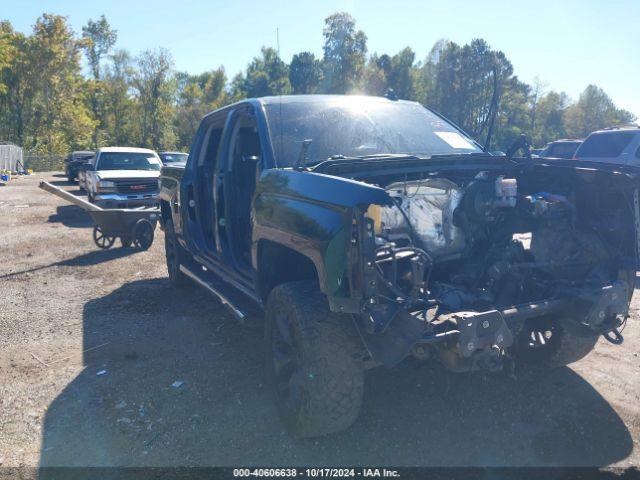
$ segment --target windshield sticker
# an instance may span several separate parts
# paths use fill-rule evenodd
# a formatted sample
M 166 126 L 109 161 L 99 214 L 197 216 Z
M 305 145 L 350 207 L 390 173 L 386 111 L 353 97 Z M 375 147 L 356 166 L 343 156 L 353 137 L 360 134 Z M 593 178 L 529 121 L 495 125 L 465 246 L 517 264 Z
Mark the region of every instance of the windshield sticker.
M 147 159 L 149 164 L 154 165 L 159 165 L 160 163 L 160 162 L 157 158 L 153 157 L 150 157 Z
M 456 132 L 433 132 L 450 146 L 453 148 L 466 149 L 475 149 L 472 143 L 471 143 L 461 135 Z

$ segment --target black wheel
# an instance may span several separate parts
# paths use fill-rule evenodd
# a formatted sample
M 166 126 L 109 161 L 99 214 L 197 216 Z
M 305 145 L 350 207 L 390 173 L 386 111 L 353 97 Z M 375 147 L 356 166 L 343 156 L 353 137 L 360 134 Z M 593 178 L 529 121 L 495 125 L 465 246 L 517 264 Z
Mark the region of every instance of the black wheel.
M 275 394 L 279 414 L 288 432 L 295 437 L 311 437 L 332 433 L 348 428 L 357 418 L 362 404 L 364 380 L 363 367 L 361 359 L 362 347 L 349 318 L 331 313 L 326 300 L 315 282 L 291 282 L 276 287 L 269 296 L 266 309 L 265 340 L 267 379 Z
M 555 368 L 571 364 L 585 357 L 595 346 L 599 336 L 588 332 L 579 334 L 569 331 L 550 319 L 526 321 L 524 328 L 517 337 L 514 352 L 516 359 L 527 364 L 537 364 L 551 368 Z
M 124 236 L 120 238 L 121 246 L 124 248 L 129 248 L 132 246 L 133 242 L 132 238 L 127 236 Z
M 109 249 L 114 243 L 116 237 L 110 236 L 105 235 L 99 226 L 94 226 L 93 233 L 93 238 L 94 242 L 99 248 L 104 249 Z
M 133 244 L 138 248 L 142 250 L 146 250 L 150 248 L 153 242 L 154 238 L 154 227 L 152 223 L 148 220 L 144 219 L 139 219 L 135 225 L 133 231 Z
M 180 265 L 183 263 L 184 257 L 184 253 L 177 240 L 172 220 L 170 219 L 164 223 L 165 239 L 165 251 L 168 274 L 170 283 L 175 286 L 183 286 L 187 284 L 188 279 L 180 269 Z

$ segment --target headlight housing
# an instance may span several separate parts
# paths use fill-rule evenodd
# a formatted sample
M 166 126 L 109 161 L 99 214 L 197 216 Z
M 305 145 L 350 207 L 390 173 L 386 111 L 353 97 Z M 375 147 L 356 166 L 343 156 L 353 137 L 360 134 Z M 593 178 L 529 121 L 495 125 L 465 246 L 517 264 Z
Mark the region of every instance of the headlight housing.
M 97 182 L 97 191 L 100 192 L 113 192 L 115 188 L 115 182 L 107 180 L 101 180 Z

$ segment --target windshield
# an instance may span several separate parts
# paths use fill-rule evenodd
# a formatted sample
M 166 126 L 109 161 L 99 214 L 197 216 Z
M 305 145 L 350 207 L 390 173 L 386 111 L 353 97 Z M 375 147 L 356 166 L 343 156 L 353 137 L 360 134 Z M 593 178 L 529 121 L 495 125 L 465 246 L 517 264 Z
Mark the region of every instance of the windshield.
M 337 98 L 267 104 L 265 108 L 277 165 L 283 167 L 295 165 L 300 155 L 304 140 L 312 140 L 307 148 L 306 163 L 316 163 L 337 155 L 356 156 L 403 153 L 421 156 L 429 156 L 435 154 L 478 153 L 483 152 L 473 141 L 447 122 L 422 106 L 414 103 L 395 102 L 373 97 L 346 96 Z
M 593 133 L 583 143 L 576 153 L 576 158 L 586 158 L 590 157 L 599 158 L 613 158 L 618 157 L 638 133 L 638 131 L 614 131 L 610 132 Z
M 96 170 L 160 170 L 161 166 L 160 161 L 157 156 L 149 153 L 123 152 L 106 152 L 100 154 Z
M 162 163 L 185 162 L 187 161 L 188 155 L 189 154 L 183 153 L 161 153 L 160 156 Z

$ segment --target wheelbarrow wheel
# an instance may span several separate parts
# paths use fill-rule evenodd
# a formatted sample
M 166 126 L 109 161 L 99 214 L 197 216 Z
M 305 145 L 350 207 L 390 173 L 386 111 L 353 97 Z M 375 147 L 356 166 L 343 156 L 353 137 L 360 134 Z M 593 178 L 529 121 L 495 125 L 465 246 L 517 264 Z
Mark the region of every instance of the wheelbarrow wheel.
M 154 238 L 154 227 L 151 222 L 145 219 L 141 219 L 134 225 L 134 245 L 141 250 L 145 250 L 149 249 L 153 242 Z
M 95 225 L 93 231 L 93 238 L 94 242 L 99 248 L 104 249 L 109 249 L 113 245 L 115 241 L 115 237 L 106 235 L 99 226 Z

